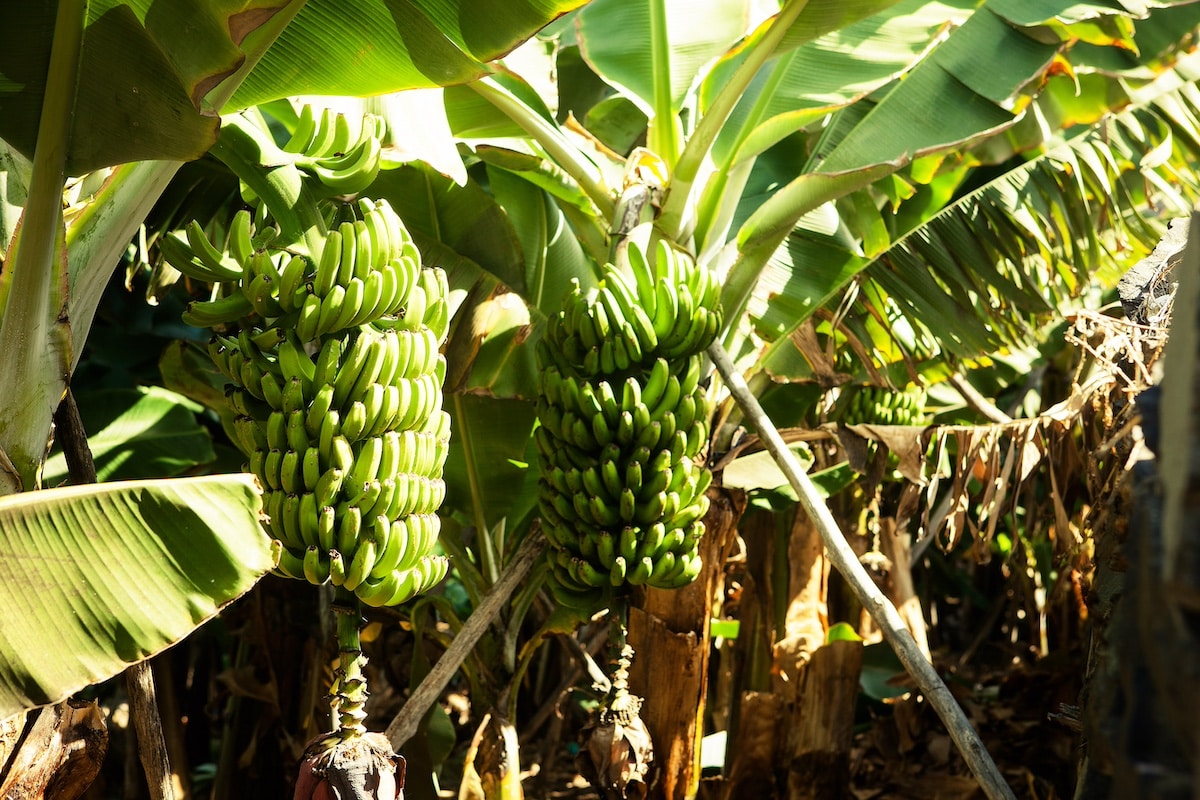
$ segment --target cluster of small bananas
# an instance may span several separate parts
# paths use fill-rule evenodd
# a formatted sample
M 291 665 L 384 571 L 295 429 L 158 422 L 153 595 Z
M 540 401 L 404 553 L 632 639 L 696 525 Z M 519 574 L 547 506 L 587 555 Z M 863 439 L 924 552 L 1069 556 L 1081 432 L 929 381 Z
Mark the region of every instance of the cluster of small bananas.
M 550 351 L 549 359 L 563 372 L 588 377 L 620 375 L 649 369 L 658 357 L 680 366 L 691 356 L 704 350 L 714 339 L 722 323 L 719 307 L 720 285 L 712 273 L 660 243 L 653 268 L 636 244 L 631 243 L 628 252 L 635 283 L 632 287 L 623 274 L 609 267 L 603 285 L 584 294 L 578 287 L 544 337 Z
M 300 155 L 294 162 L 297 166 L 311 173 L 331 192 L 338 195 L 356 194 L 367 188 L 376 178 L 381 167 L 382 141 L 387 129 L 382 119 L 373 115 L 365 115 L 356 139 L 346 116 L 325 108 L 319 115 L 310 104 L 301 108 L 298 121 L 289 140 L 283 147 L 284 152 Z
M 214 335 L 208 350 L 218 369 L 231 381 L 226 398 L 236 414 L 231 433 L 264 488 L 264 505 L 278 558 L 277 571 L 285 576 L 343 587 L 374 607 L 399 604 L 439 582 L 449 569 L 446 557 L 433 554 L 441 522 L 436 512 L 446 494 L 442 474 L 448 448 L 451 418 L 441 409 L 445 362 L 440 350 L 449 328 L 448 285 L 443 270 L 422 268 L 419 253 L 398 216 L 386 201 L 358 200 L 356 218 L 328 232 L 318 254 L 299 254 L 269 247 L 278 234 L 268 224 L 256 232 L 253 214 L 245 210 L 234 217 L 225 249 L 216 248 L 197 224 L 162 242 L 163 258 L 188 276 L 220 285 L 218 299 L 189 303 L 184 320 L 203 327 L 231 326 L 231 333 Z
M 419 330 L 427 316 L 434 316 L 428 326 L 436 330 L 448 327 L 448 304 L 435 302 L 446 295 L 445 275 L 438 270 L 413 270 L 404 265 L 421 263 L 419 252 L 388 203 L 359 199 L 361 218 L 342 222 L 327 233 L 318 259 L 268 248 L 278 232 L 268 225 L 256 233 L 251 212 L 243 209 L 231 221 L 225 252 L 217 248 L 194 221 L 185 228 L 186 240 L 176 234 L 168 234 L 159 245 L 164 256 L 173 266 L 193 278 L 237 288 L 214 300 L 190 303 L 183 321 L 199 327 L 215 327 L 254 314 L 266 319 L 289 317 L 301 342 L 313 342 L 328 334 L 363 326 L 378 319 L 400 316 L 392 325 L 400 329 Z
M 565 298 L 562 310 L 550 319 L 537 353 L 541 369 L 536 443 L 540 460 L 539 505 L 546 536 L 555 549 L 551 559 L 556 597 L 565 605 L 586 604 L 600 588 L 620 590 L 633 584 L 675 589 L 692 581 L 702 567 L 697 545 L 703 535 L 710 471 L 696 460 L 707 438 L 709 405 L 700 382 L 701 354 L 720 329 L 719 287 L 711 273 L 661 244 L 652 270 L 634 244 L 629 249 L 635 280 L 633 286 L 619 270 L 607 266 L 600 287 L 584 292 L 578 286 Z
M 844 387 L 838 402 L 836 417 L 847 425 L 857 424 L 904 425 L 916 426 L 926 424 L 925 405 L 926 390 L 915 384 L 910 384 L 902 391 L 871 385 L 859 385 Z

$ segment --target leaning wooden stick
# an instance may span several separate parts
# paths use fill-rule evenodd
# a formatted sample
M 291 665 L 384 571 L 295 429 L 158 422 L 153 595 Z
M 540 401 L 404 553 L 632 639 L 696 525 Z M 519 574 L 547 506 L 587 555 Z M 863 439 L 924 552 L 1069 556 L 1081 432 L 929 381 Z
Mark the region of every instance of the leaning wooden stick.
M 540 531 L 534 531 L 520 546 L 503 574 L 467 620 L 450 645 L 388 726 L 385 734 L 395 750 L 399 750 L 416 732 L 421 721 L 487 628 L 496 617 L 516 588 L 526 578 L 547 543 Z
M 850 546 L 813 484 L 764 411 L 720 343 L 716 342 L 707 350 L 733 396 L 797 494 L 804 509 L 819 531 L 826 550 L 834 566 L 845 578 L 861 602 L 881 629 L 907 671 L 941 719 L 980 785 L 991 800 L 1015 800 L 1015 796 L 1003 778 L 972 726 L 933 666 L 927 661 L 892 603 L 880 592 Z

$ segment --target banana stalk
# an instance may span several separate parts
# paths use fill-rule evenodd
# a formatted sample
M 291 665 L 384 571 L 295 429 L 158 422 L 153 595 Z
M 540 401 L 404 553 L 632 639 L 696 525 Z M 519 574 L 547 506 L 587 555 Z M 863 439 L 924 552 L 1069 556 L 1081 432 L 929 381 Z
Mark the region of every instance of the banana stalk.
M 330 700 L 337 730 L 308 744 L 295 797 L 334 796 L 394 797 L 403 785 L 403 759 L 393 754 L 386 737 L 366 732 L 364 705 L 368 695 L 359 635 L 363 606 L 397 606 L 439 583 L 449 570 L 448 558 L 436 553 L 451 418 L 441 407 L 446 362 L 440 351 L 449 329 L 448 282 L 442 269 L 427 269 L 401 220 L 386 202 L 362 198 L 331 213 L 328 195 L 350 195 L 369 186 L 378 172 L 382 123 L 367 117 L 356 138 L 343 116 L 304 110 L 292 140 L 281 150 L 248 117 L 230 120 L 215 151 L 241 178 L 248 201 L 259 207 L 236 216 L 223 247 L 211 241 L 194 223 L 163 252 L 182 272 L 217 284 L 214 299 L 190 303 L 184 320 L 225 331 L 210 341 L 209 356 L 230 382 L 226 397 L 236 416 L 231 431 L 264 489 L 264 506 L 278 574 L 335 588 L 339 663 Z M 331 229 L 326 221 L 340 215 L 343 221 Z

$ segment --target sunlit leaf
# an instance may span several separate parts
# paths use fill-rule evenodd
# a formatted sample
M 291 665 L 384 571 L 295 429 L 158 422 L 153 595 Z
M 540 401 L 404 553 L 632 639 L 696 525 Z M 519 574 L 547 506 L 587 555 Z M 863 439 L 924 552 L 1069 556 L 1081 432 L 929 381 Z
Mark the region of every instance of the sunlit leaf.
M 652 58 L 651 3 L 632 3 L 625 0 L 594 0 L 578 14 L 576 36 L 582 55 L 596 73 L 621 90 L 648 115 L 653 115 L 655 78 L 664 70 L 669 74 L 672 108 L 678 110 L 703 67 L 723 53 L 744 34 L 749 22 L 747 0 L 655 0 L 664 4 L 666 16 L 666 40 L 670 43 L 669 64 L 657 69 Z
M 583 4 L 586 0 L 515 0 L 501 4 L 471 0 L 362 0 L 349 6 L 338 0 L 309 0 L 236 93 L 229 107 L 242 108 L 283 96 L 315 94 L 368 96 L 412 88 L 464 83 L 486 73 L 485 63 L 504 55 L 554 18 Z
M 925 0 L 905 0 L 877 14 L 782 53 L 768 69 L 762 71 L 744 94 L 715 144 L 714 157 L 720 162 L 751 157 L 795 131 L 820 120 L 833 111 L 858 100 L 893 79 L 920 58 L 938 32 L 965 19 L 977 4 L 972 2 L 932 3 Z M 739 48 L 721 60 L 703 83 L 699 94 L 702 107 L 707 106 L 743 60 L 744 52 Z
M 177 642 L 247 590 L 273 565 L 269 542 L 259 526 L 260 492 L 251 475 L 224 476 L 90 485 L 19 494 L 0 499 L 0 599 L 5 611 L 0 617 L 0 718 L 26 707 L 55 702 L 92 683 L 101 681 Z
M 843 622 L 839 622 L 831 626 L 826 633 L 826 644 L 837 641 L 862 641 L 862 637 L 858 635 L 854 628 L 847 623 Z
M 738 458 L 728 465 L 723 472 L 723 485 L 747 490 L 764 489 L 773 489 L 789 484 L 788 479 L 779 467 L 770 452 L 758 451 Z M 804 469 L 812 463 L 812 454 L 806 445 L 798 445 L 791 448 Z
M 1045 321 L 1059 319 L 1083 299 L 1085 291 L 1111 284 L 1121 269 L 1149 251 L 1161 236 L 1162 219 L 1186 212 L 1200 195 L 1200 176 L 1195 167 L 1200 149 L 1200 93 L 1189 84 L 1162 94 L 1008 172 L 964 196 L 895 242 L 873 259 L 860 262 L 865 280 L 858 301 L 850 307 L 846 323 L 865 335 L 886 363 L 905 353 L 918 360 L 949 355 L 971 359 L 1003 347 L 1035 341 Z M 796 295 L 788 286 L 785 270 L 777 282 L 757 290 L 755 303 L 765 303 L 756 329 L 773 340 L 759 357 L 775 376 L 796 379 L 809 372 L 785 335 L 796 326 L 784 324 L 784 314 L 804 314 L 811 286 Z M 796 233 L 788 242 L 788 250 L 808 243 Z M 839 257 L 854 270 L 852 254 L 846 251 Z M 837 254 L 827 253 L 824 258 L 839 264 Z
M 323 94 L 365 96 L 469 81 L 487 72 L 485 64 L 509 51 L 554 18 L 582 4 L 585 0 L 519 0 L 501 5 L 473 0 L 447 2 L 367 0 L 349 6 L 336 0 L 314 0 L 301 4 L 280 0 L 200 0 L 174 3 L 95 0 L 78 5 L 87 12 L 87 26 L 79 59 L 79 81 L 72 110 L 68 173 L 79 174 L 113 164 L 150 159 L 192 160 L 201 156 L 215 142 L 219 119 L 205 101 L 211 90 L 265 50 L 224 111 L 232 111 L 286 96 Z M 39 125 L 58 2 L 37 0 L 8 15 L 0 31 L 0 136 L 27 155 L 32 153 Z
M 1039 40 L 1032 32 L 1016 28 L 985 5 L 945 38 L 932 53 L 882 97 L 867 116 L 847 130 L 832 125 L 811 160 L 823 170 L 848 170 L 964 144 L 972 139 L 997 132 L 1015 121 L 1017 111 L 1025 105 L 1020 93 L 1048 68 L 1058 50 L 1059 43 Z M 914 113 L 918 109 L 936 108 L 938 114 Z

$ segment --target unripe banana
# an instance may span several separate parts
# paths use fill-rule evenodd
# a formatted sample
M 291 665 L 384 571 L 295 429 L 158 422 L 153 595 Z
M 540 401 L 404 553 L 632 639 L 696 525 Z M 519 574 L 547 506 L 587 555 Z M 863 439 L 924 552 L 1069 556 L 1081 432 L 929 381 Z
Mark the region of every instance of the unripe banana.
M 304 568 L 304 555 L 298 555 L 295 551 L 280 540 L 276 539 L 272 541 L 272 553 L 276 564 L 274 571 L 282 576 L 302 580 L 306 578 Z
M 641 253 L 631 257 L 635 281 L 607 268 L 599 289 L 584 291 L 575 284 L 558 314 L 552 315 L 536 352 L 541 373 L 536 442 L 541 477 L 538 499 L 549 541 L 567 558 L 555 560 L 554 579 L 575 588 L 594 587 L 600 592 L 621 591 L 628 585 L 675 586 L 693 578 L 699 566 L 663 546 L 669 530 L 692 530 L 709 507 L 704 493 L 711 475 L 692 461 L 707 440 L 707 403 L 700 382 L 700 355 L 717 331 L 719 284 L 690 260 L 665 250 L 659 253 L 654 276 Z
M 318 243 L 291 243 L 291 252 L 273 244 L 279 233 L 267 223 L 273 214 L 261 207 L 235 215 L 224 254 L 193 223 L 166 245 L 163 256 L 233 286 L 220 299 L 192 304 L 186 319 L 210 327 L 241 323 L 241 331 L 214 338 L 208 349 L 215 365 L 232 383 L 226 398 L 236 417 L 229 430 L 264 489 L 265 523 L 279 544 L 280 574 L 358 591 L 366 603 L 383 604 L 405 600 L 444 578 L 449 562 L 433 554 L 440 525 L 436 512 L 446 495 L 442 475 L 450 436 L 449 415 L 442 411 L 441 387 L 447 367 L 439 351 L 449 327 L 449 285 L 442 269 L 422 269 L 420 253 L 388 202 L 363 200 L 352 206 L 324 209 L 325 220 L 342 220 Z M 380 126 L 369 118 L 355 140 L 344 116 L 304 108 L 285 153 L 338 194 L 357 192 L 373 180 L 380 161 Z

